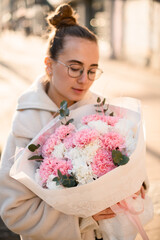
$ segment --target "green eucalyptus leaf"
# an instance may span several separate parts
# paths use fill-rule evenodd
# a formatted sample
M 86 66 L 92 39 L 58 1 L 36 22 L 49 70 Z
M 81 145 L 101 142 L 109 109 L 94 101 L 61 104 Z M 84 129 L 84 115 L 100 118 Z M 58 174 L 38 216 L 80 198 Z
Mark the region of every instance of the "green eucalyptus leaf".
M 58 170 L 58 175 L 60 179 L 63 177 L 63 176 L 59 169 Z
M 57 181 L 55 182 L 59 181 L 59 178 L 58 177 L 54 177 L 52 180 L 53 181 Z
M 29 158 L 27 159 L 30 160 L 42 160 L 43 159 L 42 155 L 35 155 Z
M 95 110 L 96 112 L 101 113 L 103 112 L 100 110 Z
M 77 185 L 77 181 L 76 183 L 75 179 L 73 179 L 73 176 L 71 179 L 69 178 L 63 181 L 62 184 L 64 187 L 69 187 L 67 188 L 72 187 L 73 187 Z
M 112 150 L 112 158 L 115 165 L 119 164 L 117 165 L 119 165 L 120 161 L 124 158 L 121 157 L 123 156 L 121 152 L 117 150 Z
M 74 120 L 75 119 L 71 119 L 67 121 L 65 125 L 69 125 L 70 122 L 71 124 Z
M 112 153 L 112 157 L 114 164 L 119 166 L 122 165 L 126 165 L 124 164 L 128 163 L 129 159 L 129 157 L 125 155 L 124 155 L 118 150 L 113 150 Z
M 69 108 L 65 109 L 65 116 L 69 116 L 69 109 L 67 109 Z
M 77 184 L 76 178 L 72 175 L 71 176 L 63 175 L 62 174 L 59 169 L 58 172 L 58 177 L 53 178 L 52 180 L 56 182 L 56 185 L 61 185 L 65 187 L 72 187 L 77 186 L 78 182 Z
M 63 100 L 60 104 L 60 108 L 63 109 L 61 108 L 66 109 L 67 109 L 67 101 Z
M 99 104 L 96 104 L 93 106 L 98 107 L 99 107 Z
M 65 187 L 68 187 L 69 185 L 69 183 L 67 179 L 65 179 L 62 181 L 62 185 Z
M 114 112 L 113 112 L 108 115 L 110 116 L 114 116 Z
M 100 103 L 101 102 L 101 98 L 99 96 L 97 99 L 97 103 Z
M 102 102 L 103 106 L 105 104 L 106 98 L 104 98 Z
M 64 109 L 60 109 L 60 115 L 62 118 L 65 117 L 65 110 Z
M 28 147 L 28 149 L 32 152 L 33 152 L 39 148 L 40 146 L 40 144 L 36 145 L 34 144 L 30 144 Z
M 124 165 L 128 163 L 129 159 L 130 158 L 125 155 L 122 155 L 122 159 L 119 163 L 119 165 Z
M 61 177 L 62 181 L 63 181 L 68 179 L 67 175 L 62 175 L 62 179 Z

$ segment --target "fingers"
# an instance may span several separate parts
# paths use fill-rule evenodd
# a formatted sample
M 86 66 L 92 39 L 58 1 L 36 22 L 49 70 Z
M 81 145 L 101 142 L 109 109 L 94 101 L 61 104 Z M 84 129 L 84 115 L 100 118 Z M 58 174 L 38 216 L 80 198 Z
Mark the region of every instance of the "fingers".
M 113 213 L 112 209 L 111 208 L 107 208 L 105 209 L 98 213 L 99 214 L 103 214 L 101 215 L 105 214 L 109 214 Z
M 108 208 L 92 216 L 94 220 L 98 221 L 103 219 L 107 219 L 115 217 L 115 213 L 110 209 L 112 208 Z
M 143 186 L 142 186 L 140 191 L 141 195 L 142 198 L 145 199 L 145 190 Z
M 138 195 L 136 196 L 141 195 L 142 198 L 145 199 L 145 190 L 143 186 L 142 186 L 140 190 L 134 194 Z M 133 199 L 136 199 L 136 197 L 133 197 Z

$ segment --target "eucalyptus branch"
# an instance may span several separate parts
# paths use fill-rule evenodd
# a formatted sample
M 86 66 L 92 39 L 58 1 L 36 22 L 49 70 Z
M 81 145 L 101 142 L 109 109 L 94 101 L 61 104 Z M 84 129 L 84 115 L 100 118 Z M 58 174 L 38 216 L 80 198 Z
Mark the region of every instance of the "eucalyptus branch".
M 105 113 L 108 109 L 109 108 L 109 104 L 106 105 L 105 102 L 106 102 L 106 98 L 105 97 L 102 101 L 100 97 L 98 97 L 97 100 L 97 104 L 94 106 L 97 107 L 96 112 L 102 113 L 105 114 Z M 104 107 L 105 105 L 106 107 L 107 108 Z
M 65 120 L 65 124 L 64 124 L 62 120 L 61 123 L 62 124 L 67 125 L 70 123 L 71 123 L 75 120 L 73 119 L 69 119 L 67 122 L 67 117 L 69 116 L 70 112 L 68 108 L 68 106 L 67 101 L 62 101 L 60 105 L 60 110 L 59 108 L 58 112 L 60 115 L 60 119 L 63 120 L 64 119 Z

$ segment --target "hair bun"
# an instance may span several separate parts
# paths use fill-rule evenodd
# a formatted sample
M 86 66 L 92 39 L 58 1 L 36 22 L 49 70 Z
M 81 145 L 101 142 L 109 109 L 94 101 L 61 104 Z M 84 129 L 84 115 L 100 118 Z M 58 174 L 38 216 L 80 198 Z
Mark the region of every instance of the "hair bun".
M 65 26 L 69 26 L 77 24 L 77 20 L 74 12 L 71 6 L 67 4 L 63 4 L 61 5 L 56 9 L 54 13 L 53 13 L 48 17 L 48 21 L 50 25 L 54 26 L 55 28 L 59 28 Z

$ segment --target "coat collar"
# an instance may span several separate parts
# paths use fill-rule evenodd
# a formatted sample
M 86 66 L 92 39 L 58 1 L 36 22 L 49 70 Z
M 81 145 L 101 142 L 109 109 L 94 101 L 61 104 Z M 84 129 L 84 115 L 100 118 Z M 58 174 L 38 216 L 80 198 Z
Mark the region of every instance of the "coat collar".
M 57 105 L 50 99 L 45 90 L 44 82 L 45 80 L 45 76 L 43 75 L 44 76 L 40 76 L 21 96 L 18 100 L 17 110 L 35 109 L 48 111 L 52 112 L 56 112 L 59 109 Z M 74 109 L 85 104 L 90 103 L 96 102 L 96 99 L 97 95 L 89 91 L 88 91 L 84 97 L 82 101 L 77 102 L 70 107 L 70 109 Z

